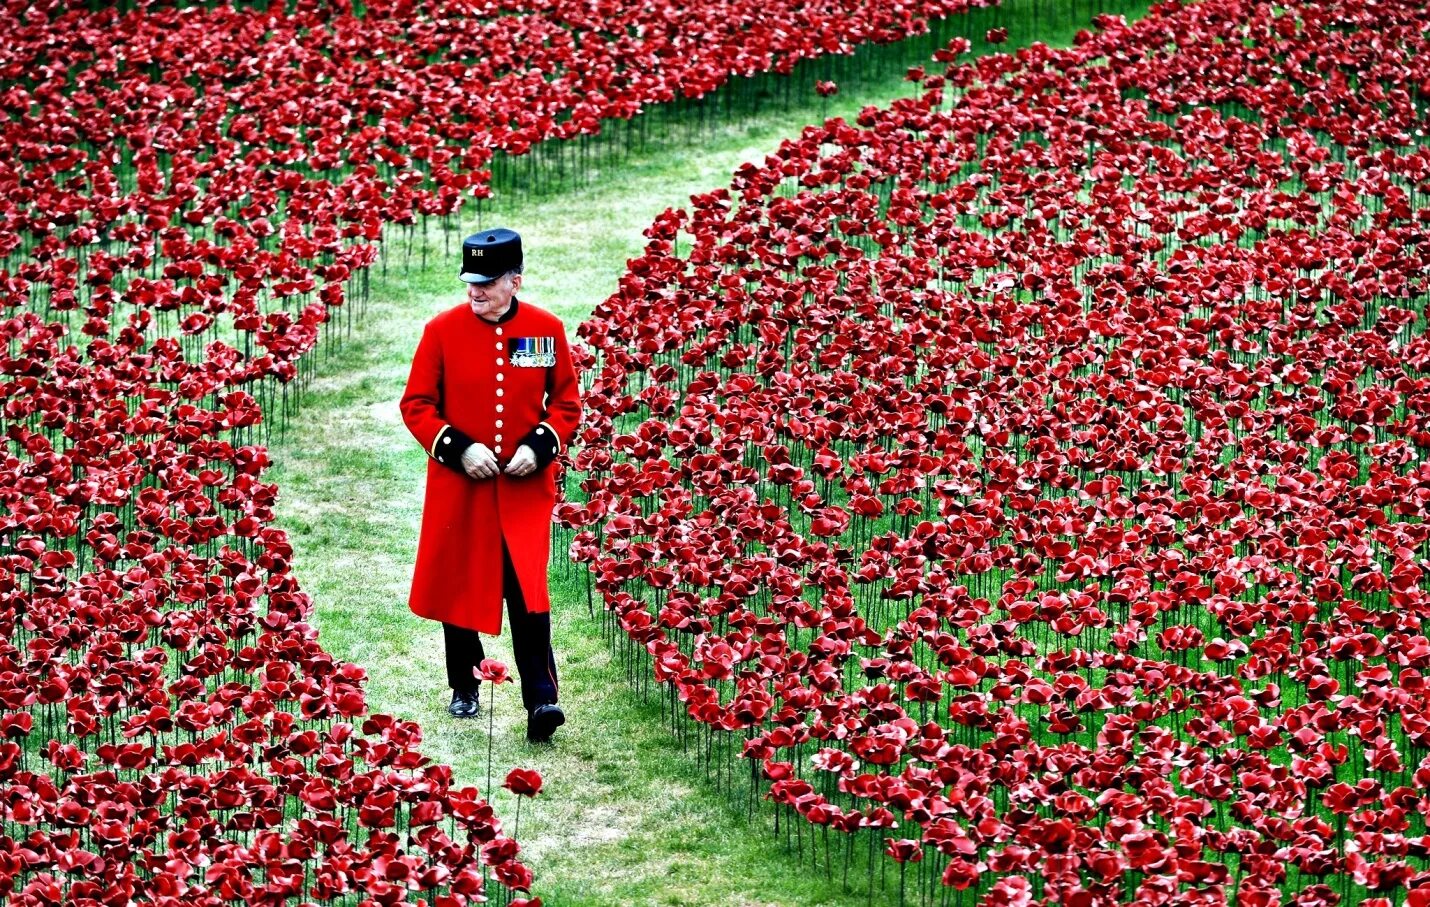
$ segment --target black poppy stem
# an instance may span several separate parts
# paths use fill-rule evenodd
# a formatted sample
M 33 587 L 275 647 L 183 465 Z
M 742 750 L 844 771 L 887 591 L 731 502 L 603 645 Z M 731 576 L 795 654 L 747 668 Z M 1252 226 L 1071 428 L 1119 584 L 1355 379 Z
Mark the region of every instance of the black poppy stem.
M 488 714 L 488 754 L 486 784 L 486 789 L 489 796 L 491 792 L 494 739 L 494 717 L 497 688 L 508 678 L 505 665 L 495 659 L 485 658 L 474 669 L 474 675 L 489 682 L 491 687 Z
M 520 821 L 521 803 L 524 798 L 519 795 L 516 798 L 516 808 L 514 822 L 514 829 L 512 837 L 517 840 L 520 840 Z
M 492 788 L 492 772 L 494 739 L 494 721 L 495 691 L 497 686 L 494 682 L 491 686 L 491 693 L 488 711 L 488 755 L 486 785 L 485 790 L 489 798 Z

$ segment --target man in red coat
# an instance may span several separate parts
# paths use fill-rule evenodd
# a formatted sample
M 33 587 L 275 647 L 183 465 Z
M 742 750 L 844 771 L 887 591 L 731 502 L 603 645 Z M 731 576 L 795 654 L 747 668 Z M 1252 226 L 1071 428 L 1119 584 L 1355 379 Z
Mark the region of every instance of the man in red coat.
M 464 240 L 461 279 L 468 285 L 466 302 L 440 313 L 427 324 L 415 354 L 401 406 L 404 422 L 429 456 L 422 526 L 409 602 L 414 614 L 443 622 L 452 715 L 473 718 L 480 708 L 474 667 L 484 658 L 479 633 L 500 634 L 503 598 L 511 619 L 513 651 L 528 715 L 528 739 L 545 741 L 565 719 L 557 703 L 557 676 L 551 648 L 547 573 L 555 482 L 551 464 L 574 436 L 580 417 L 579 392 L 563 324 L 555 315 L 515 298 L 522 282 L 521 238 L 512 230 L 493 228 Z

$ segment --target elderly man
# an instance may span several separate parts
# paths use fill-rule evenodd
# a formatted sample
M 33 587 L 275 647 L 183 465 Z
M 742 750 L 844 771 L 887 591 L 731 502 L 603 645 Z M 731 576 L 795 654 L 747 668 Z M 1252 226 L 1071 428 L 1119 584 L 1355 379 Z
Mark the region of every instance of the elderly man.
M 472 718 L 479 713 L 479 686 L 474 671 L 484 657 L 479 633 L 500 634 L 503 598 L 510 617 L 514 657 L 528 714 L 528 740 L 546 741 L 565 719 L 557 704 L 557 675 L 551 647 L 547 573 L 555 484 L 552 463 L 575 433 L 581 413 L 577 383 L 563 324 L 555 315 L 516 298 L 523 277 L 520 235 L 506 228 L 475 233 L 464 241 L 461 277 L 468 289 L 465 302 L 439 314 L 427 324 L 416 351 L 400 408 L 406 425 L 429 456 L 423 518 L 409 605 L 414 614 L 443 622 L 451 715 Z

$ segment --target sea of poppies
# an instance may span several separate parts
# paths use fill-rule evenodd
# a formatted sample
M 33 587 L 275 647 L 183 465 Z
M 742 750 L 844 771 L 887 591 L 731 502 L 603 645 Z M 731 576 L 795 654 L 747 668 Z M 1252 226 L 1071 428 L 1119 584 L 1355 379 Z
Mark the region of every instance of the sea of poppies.
M 1104 15 L 1066 51 L 1040 46 L 961 62 L 962 41 L 910 74 L 917 96 L 811 129 L 649 227 L 647 249 L 580 333 L 587 345 L 588 421 L 559 514 L 616 638 L 721 779 L 747 779 L 819 872 L 879 875 L 889 899 L 945 904 L 1430 904 L 1430 639 L 1423 624 L 1430 612 L 1430 336 L 1424 331 L 1430 274 L 1430 9 L 1415 0 L 1208 0 L 1160 4 L 1138 23 Z
M 1424 335 L 1430 155 L 1423 149 L 1430 14 L 1409 0 L 1276 3 L 1165 4 L 1135 26 L 1106 16 L 1069 51 L 1037 47 L 959 64 L 960 41 L 911 74 L 915 98 L 807 131 L 721 189 L 659 219 L 618 291 L 585 327 L 590 417 L 562 517 L 612 623 L 710 753 L 742 754 L 791 835 L 825 873 L 847 872 L 859 850 L 901 898 L 943 903 L 1430 903 L 1426 598 L 1430 343 Z M 676 7 L 413 3 L 118 7 L 9 2 L 0 9 L 0 290 L 5 450 L 0 468 L 0 876 L 18 903 L 509 900 L 532 880 L 483 795 L 423 758 L 416 724 L 366 712 L 362 670 L 323 651 L 274 511 L 261 430 L 285 419 L 335 317 L 360 299 L 382 242 L 426 217 L 452 218 L 534 143 L 590 135 L 657 102 L 706 94 L 731 78 L 914 33 L 970 4 L 702 3 Z M 513 771 L 506 787 L 534 796 L 541 778 Z

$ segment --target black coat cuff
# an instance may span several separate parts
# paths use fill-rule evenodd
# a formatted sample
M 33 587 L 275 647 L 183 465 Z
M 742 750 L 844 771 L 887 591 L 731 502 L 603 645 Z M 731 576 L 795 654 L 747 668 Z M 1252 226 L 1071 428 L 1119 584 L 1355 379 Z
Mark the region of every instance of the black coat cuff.
M 466 475 L 460 459 L 462 454 L 475 440 L 449 424 L 442 428 L 435 439 L 430 453 L 436 461 Z
M 520 444 L 529 446 L 535 455 L 538 470 L 544 468 L 556 459 L 559 451 L 559 441 L 554 431 L 548 425 L 540 424 L 520 440 Z

